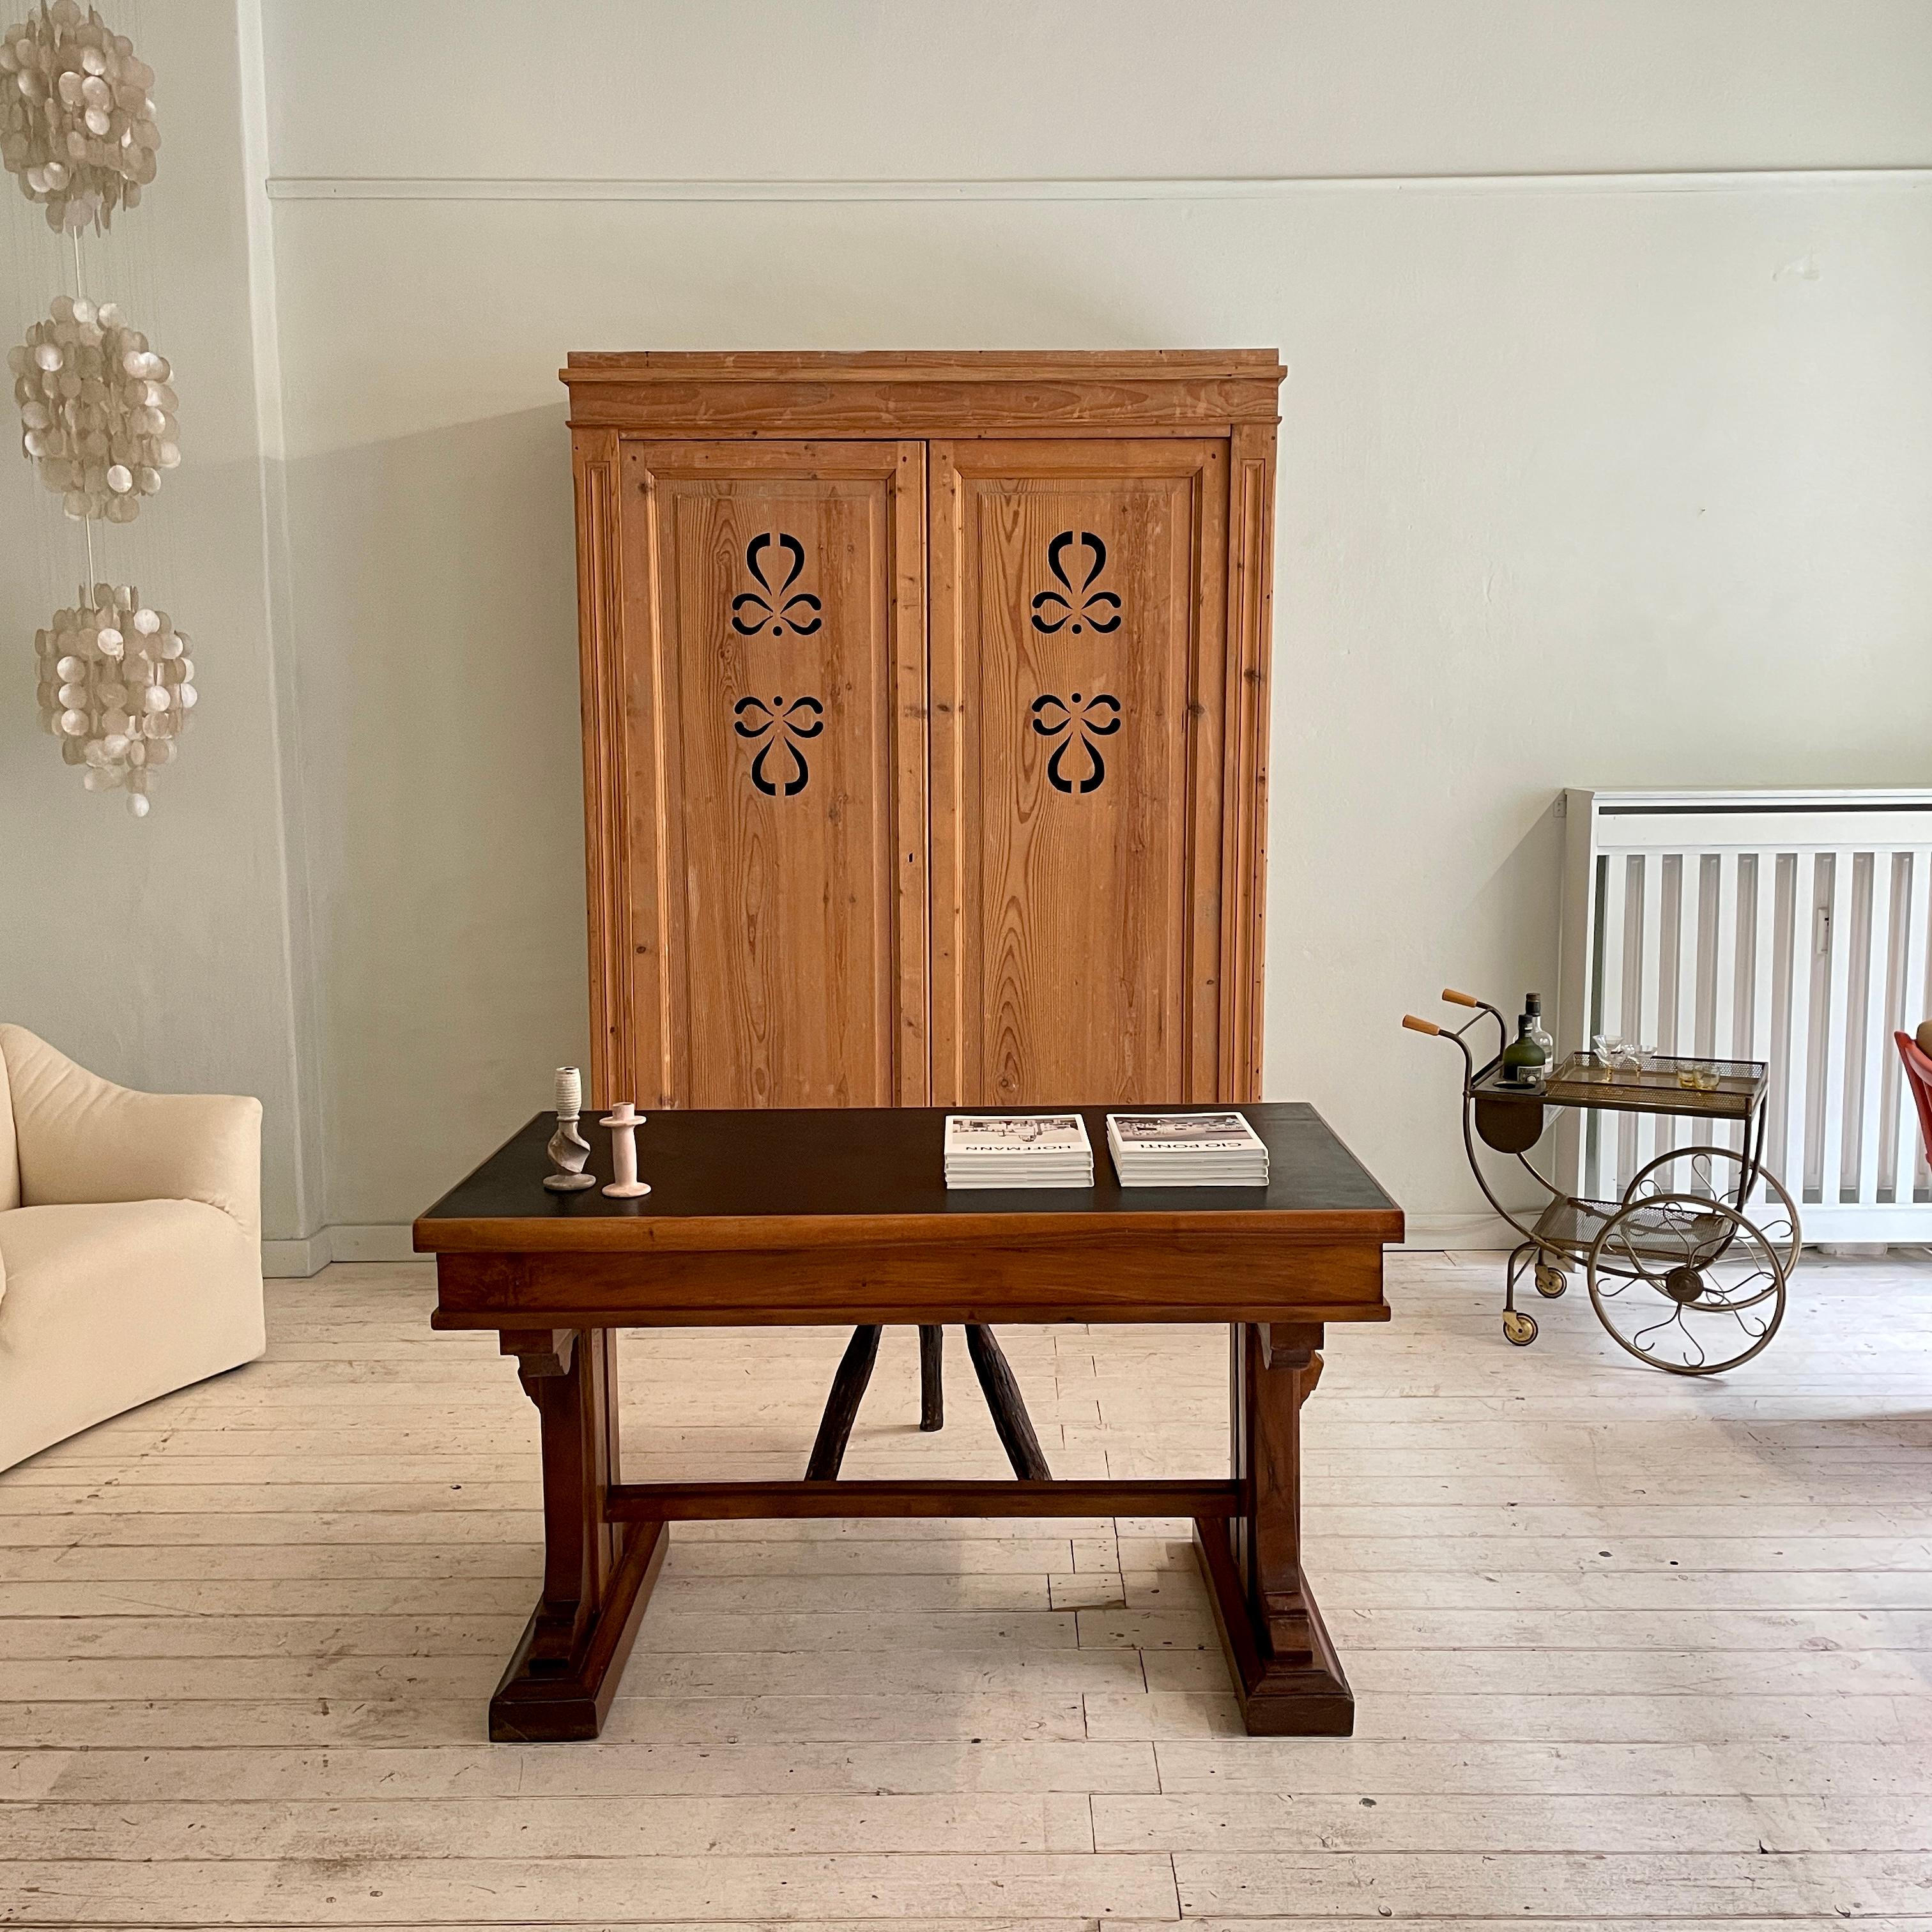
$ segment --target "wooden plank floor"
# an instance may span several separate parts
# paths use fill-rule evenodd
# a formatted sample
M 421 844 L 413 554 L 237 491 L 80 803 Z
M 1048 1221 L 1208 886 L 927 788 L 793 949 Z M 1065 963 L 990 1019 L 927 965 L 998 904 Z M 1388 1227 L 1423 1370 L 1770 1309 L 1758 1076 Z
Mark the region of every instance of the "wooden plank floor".
M 806 1522 L 681 1526 L 603 1739 L 592 1745 L 490 1746 L 483 1706 L 533 1598 L 538 1570 L 534 1414 L 490 1336 L 432 1336 L 424 1270 L 352 1266 L 271 1287 L 268 1358 L 96 1430 L 0 1478 L 0 1922 L 8 1927 L 765 1927 L 1075 1929 L 1176 1922 L 1244 1932 L 1382 1924 L 1777 1927 L 1932 1925 L 1932 1264 L 1918 1252 L 1876 1262 L 1808 1258 L 1785 1330 L 1764 1358 L 1724 1382 L 1685 1383 L 1627 1364 L 1574 1291 L 1521 1352 L 1500 1338 L 1496 1257 L 1401 1256 L 1394 1264 L 1392 1328 L 1334 1332 L 1327 1378 L 1307 1414 L 1310 1570 L 1360 1698 L 1353 1741 L 1249 1740 L 1240 1735 L 1183 1525 L 1158 1522 Z M 1226 1470 L 1225 1332 L 1065 1328 L 1004 1333 L 1057 1474 L 1187 1475 Z M 628 1476 L 796 1474 L 844 1336 L 820 1330 L 629 1335 L 624 1339 Z M 914 1330 L 890 1330 L 847 1472 L 1005 1474 L 956 1330 L 949 1334 L 946 1430 L 919 1436 Z

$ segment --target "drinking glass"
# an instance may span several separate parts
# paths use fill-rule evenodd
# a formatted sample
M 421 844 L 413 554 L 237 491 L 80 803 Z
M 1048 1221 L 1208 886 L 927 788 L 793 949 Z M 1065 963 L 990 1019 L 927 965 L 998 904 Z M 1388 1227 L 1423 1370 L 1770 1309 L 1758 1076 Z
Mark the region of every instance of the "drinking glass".
M 1653 1050 L 1648 1045 L 1619 1035 L 1598 1034 L 1592 1043 L 1598 1057 L 1610 1070 L 1610 1077 L 1614 1079 L 1618 1073 L 1641 1072 L 1650 1063 Z

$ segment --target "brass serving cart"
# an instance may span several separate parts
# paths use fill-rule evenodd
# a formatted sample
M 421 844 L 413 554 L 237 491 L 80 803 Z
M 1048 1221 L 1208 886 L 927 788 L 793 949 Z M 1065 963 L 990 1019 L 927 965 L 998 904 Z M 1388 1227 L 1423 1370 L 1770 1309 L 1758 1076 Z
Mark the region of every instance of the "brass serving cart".
M 1763 1063 L 1648 1057 L 1640 1066 L 1612 1068 L 1585 1054 L 1570 1055 L 1535 1088 L 1511 1088 L 1499 1078 L 1508 1025 L 1500 1010 L 1466 993 L 1445 988 L 1444 1001 L 1474 1010 L 1469 1021 L 1452 1030 L 1409 1014 L 1403 1026 L 1453 1042 L 1465 1060 L 1462 1132 L 1472 1174 L 1492 1209 L 1522 1238 L 1509 1256 L 1502 1328 L 1510 1343 L 1527 1347 L 1538 1333 L 1535 1317 L 1516 1306 L 1516 1284 L 1526 1267 L 1544 1298 L 1562 1295 L 1571 1267 L 1583 1268 L 1592 1306 L 1612 1339 L 1638 1360 L 1674 1374 L 1706 1376 L 1738 1366 L 1764 1349 L 1779 1328 L 1802 1243 L 1798 1212 L 1785 1186 L 1765 1168 L 1767 1070 Z M 1615 1202 L 1568 1196 L 1535 1168 L 1528 1156 L 1544 1132 L 1552 1108 L 1669 1116 L 1740 1126 L 1738 1148 L 1707 1144 L 1671 1148 L 1642 1166 Z M 1477 1143 L 1515 1160 L 1548 1198 L 1533 1221 L 1503 1203 L 1485 1172 Z M 1489 1018 L 1498 1029 L 1497 1052 L 1480 1066 L 1467 1036 Z

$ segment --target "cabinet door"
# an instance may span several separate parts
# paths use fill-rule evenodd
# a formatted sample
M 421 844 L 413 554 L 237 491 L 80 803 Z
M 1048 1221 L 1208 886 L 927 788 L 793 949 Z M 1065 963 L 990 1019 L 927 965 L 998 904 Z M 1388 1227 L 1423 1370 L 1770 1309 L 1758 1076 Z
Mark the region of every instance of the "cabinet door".
M 1186 1101 L 1217 1098 L 1223 638 L 1226 583 L 1227 446 L 1219 440 L 1097 440 L 940 442 L 932 445 L 934 932 L 933 1052 L 937 1097 L 964 1104 Z
M 922 1102 L 928 1098 L 923 446 L 916 442 L 625 442 L 622 446 L 620 675 L 628 785 L 622 898 L 631 922 L 628 1010 L 634 1038 L 611 1064 L 633 1069 L 639 1100 L 658 1106 L 802 1107 Z

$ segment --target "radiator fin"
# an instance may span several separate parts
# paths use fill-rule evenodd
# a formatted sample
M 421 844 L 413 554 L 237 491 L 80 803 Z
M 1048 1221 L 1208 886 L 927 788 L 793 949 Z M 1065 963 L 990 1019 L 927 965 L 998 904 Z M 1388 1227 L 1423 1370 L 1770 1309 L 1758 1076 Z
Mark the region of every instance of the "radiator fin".
M 1582 1049 L 1600 1032 L 1634 1036 L 1666 1054 L 1764 1060 L 1770 1066 L 1767 1164 L 1801 1202 L 1808 1240 L 1932 1240 L 1932 1180 L 1892 1035 L 1932 1016 L 1932 793 L 1787 794 L 1700 795 L 1569 793 L 1569 854 L 1583 881 L 1566 878 L 1562 1046 Z M 1596 1198 L 1615 1198 L 1646 1162 L 1672 1148 L 1716 1136 L 1736 1147 L 1739 1130 L 1635 1116 L 1592 1115 L 1567 1149 L 1568 1184 Z

